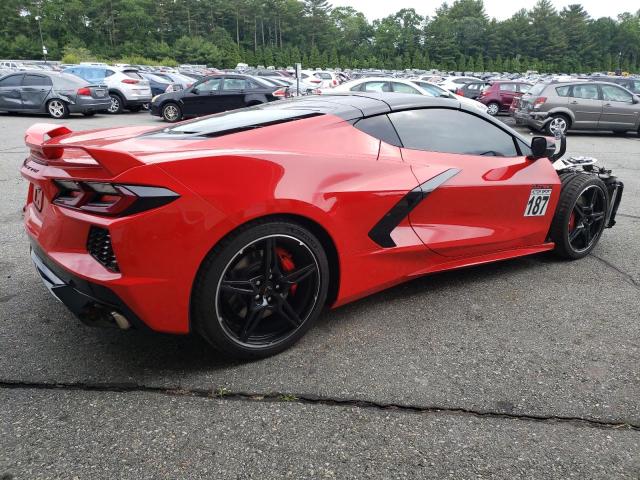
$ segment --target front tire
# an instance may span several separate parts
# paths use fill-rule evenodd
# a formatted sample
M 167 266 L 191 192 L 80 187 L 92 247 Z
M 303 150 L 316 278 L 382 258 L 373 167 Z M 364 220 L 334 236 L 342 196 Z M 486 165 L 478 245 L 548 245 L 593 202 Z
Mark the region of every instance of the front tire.
M 329 282 L 329 268 L 326 254 L 319 240 L 310 231 L 295 223 L 278 219 L 255 222 L 242 227 L 221 241 L 206 257 L 197 276 L 192 297 L 192 321 L 196 330 L 218 351 L 229 357 L 247 359 L 268 357 L 289 348 L 303 336 L 318 318 L 326 301 Z
M 162 106 L 162 116 L 165 121 L 172 123 L 179 121 L 182 117 L 182 112 L 180 107 L 177 103 L 169 102 Z
M 67 104 L 63 101 L 59 99 L 51 99 L 47 104 L 47 111 L 49 115 L 53 118 L 58 119 L 67 118 L 69 115 L 69 110 Z
M 562 187 L 559 202 L 551 225 L 550 236 L 555 244 L 554 252 L 561 257 L 567 259 L 577 259 L 582 258 L 589 254 L 597 244 L 604 229 L 609 205 L 609 199 L 605 184 L 596 176 L 578 173 L 562 176 Z

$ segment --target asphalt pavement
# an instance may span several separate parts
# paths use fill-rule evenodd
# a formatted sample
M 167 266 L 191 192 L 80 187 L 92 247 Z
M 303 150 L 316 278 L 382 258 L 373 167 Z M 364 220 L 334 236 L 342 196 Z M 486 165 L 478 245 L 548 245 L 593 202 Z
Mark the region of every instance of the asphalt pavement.
M 0 114 L 0 458 L 0 479 L 70 478 L 640 478 L 640 137 L 575 132 L 568 137 L 568 153 L 595 156 L 626 182 L 616 227 L 606 231 L 594 253 L 581 261 L 563 262 L 547 254 L 425 277 L 324 314 L 307 336 L 291 350 L 267 360 L 241 363 L 218 359 L 199 338 L 86 328 L 49 295 L 31 265 L 20 215 L 27 188 L 18 171 L 26 153 L 22 137 L 26 128 L 36 122 L 63 123 L 78 130 L 133 124 L 163 124 L 144 113 L 63 120 Z

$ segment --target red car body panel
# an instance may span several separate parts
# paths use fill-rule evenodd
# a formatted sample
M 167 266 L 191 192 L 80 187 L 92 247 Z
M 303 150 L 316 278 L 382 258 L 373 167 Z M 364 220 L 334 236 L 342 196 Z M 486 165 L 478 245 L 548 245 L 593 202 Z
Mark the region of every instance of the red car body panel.
M 38 247 L 59 266 L 79 277 L 111 289 L 153 330 L 174 333 L 190 332 L 190 301 L 193 284 L 204 257 L 223 238 L 243 223 L 266 216 L 290 215 L 323 228 L 336 250 L 339 269 L 332 281 L 338 282 L 335 307 L 419 275 L 553 249 L 546 237 L 559 195 L 560 181 L 548 159 L 534 161 L 523 158 L 478 157 L 408 150 L 389 145 L 359 130 L 339 117 L 328 114 L 247 131 L 199 140 L 152 138 L 143 135 L 154 127 L 135 127 L 70 133 L 50 125 L 33 126 L 25 137 L 33 152 L 23 165 L 22 175 L 31 183 L 23 217 L 26 231 Z M 53 179 L 106 180 L 114 184 L 162 186 L 181 196 L 165 206 L 122 217 L 105 217 L 53 204 L 57 191 Z M 453 166 L 461 171 L 436 190 L 391 232 L 395 248 L 381 248 L 366 233 L 410 191 Z M 108 228 L 120 271 L 110 272 L 87 253 L 87 236 L 91 225 Z M 546 216 L 524 218 L 523 213 L 532 186 L 543 186 L 553 189 Z M 36 187 L 42 190 L 44 199 L 39 209 L 33 201 Z M 53 160 L 42 157 L 63 155 Z

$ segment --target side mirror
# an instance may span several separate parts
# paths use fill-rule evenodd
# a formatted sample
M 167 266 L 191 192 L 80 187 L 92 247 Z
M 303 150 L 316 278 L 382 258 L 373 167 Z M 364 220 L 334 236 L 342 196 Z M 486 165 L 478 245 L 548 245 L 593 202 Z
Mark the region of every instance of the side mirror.
M 191 89 L 191 93 L 195 94 L 193 95 L 198 95 L 199 93 L 198 89 L 196 87 L 192 87 Z
M 637 95 L 633 95 L 632 99 L 632 103 L 635 104 L 636 104 L 640 103 L 640 97 Z
M 556 149 L 556 145 L 555 141 L 547 137 L 538 136 L 532 138 L 531 144 L 531 148 L 532 154 L 527 158 L 534 160 L 542 158 L 549 158 L 554 155 Z

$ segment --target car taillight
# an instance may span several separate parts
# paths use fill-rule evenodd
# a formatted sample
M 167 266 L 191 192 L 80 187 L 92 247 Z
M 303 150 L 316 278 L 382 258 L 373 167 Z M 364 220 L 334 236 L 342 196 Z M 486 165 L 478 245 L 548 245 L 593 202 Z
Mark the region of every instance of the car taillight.
M 127 84 L 135 84 L 139 83 L 139 80 L 135 79 L 125 78 L 127 79 L 124 79 L 120 82 Z
M 285 97 L 286 95 L 286 89 L 282 88 L 273 92 L 272 95 L 276 97 Z
M 77 95 L 87 96 L 91 96 L 91 92 L 89 88 L 85 87 L 84 87 L 77 89 Z
M 533 103 L 533 109 L 541 107 L 546 101 L 547 99 L 547 97 L 537 97 Z
M 310 79 L 309 81 L 312 83 L 317 84 L 321 83 L 323 81 L 319 79 Z
M 338 84 L 336 80 L 334 79 L 332 82 L 333 85 L 336 86 L 338 85 L 336 84 Z
M 147 186 L 113 184 L 105 182 L 83 181 L 64 179 L 58 179 L 53 181 L 59 191 L 54 198 L 53 203 L 62 207 L 71 208 L 95 214 L 110 216 L 122 216 L 137 213 L 164 205 L 178 198 L 178 194 L 166 188 Z
M 458 88 L 455 92 L 455 94 L 460 96 L 464 96 L 464 91 L 460 88 Z

